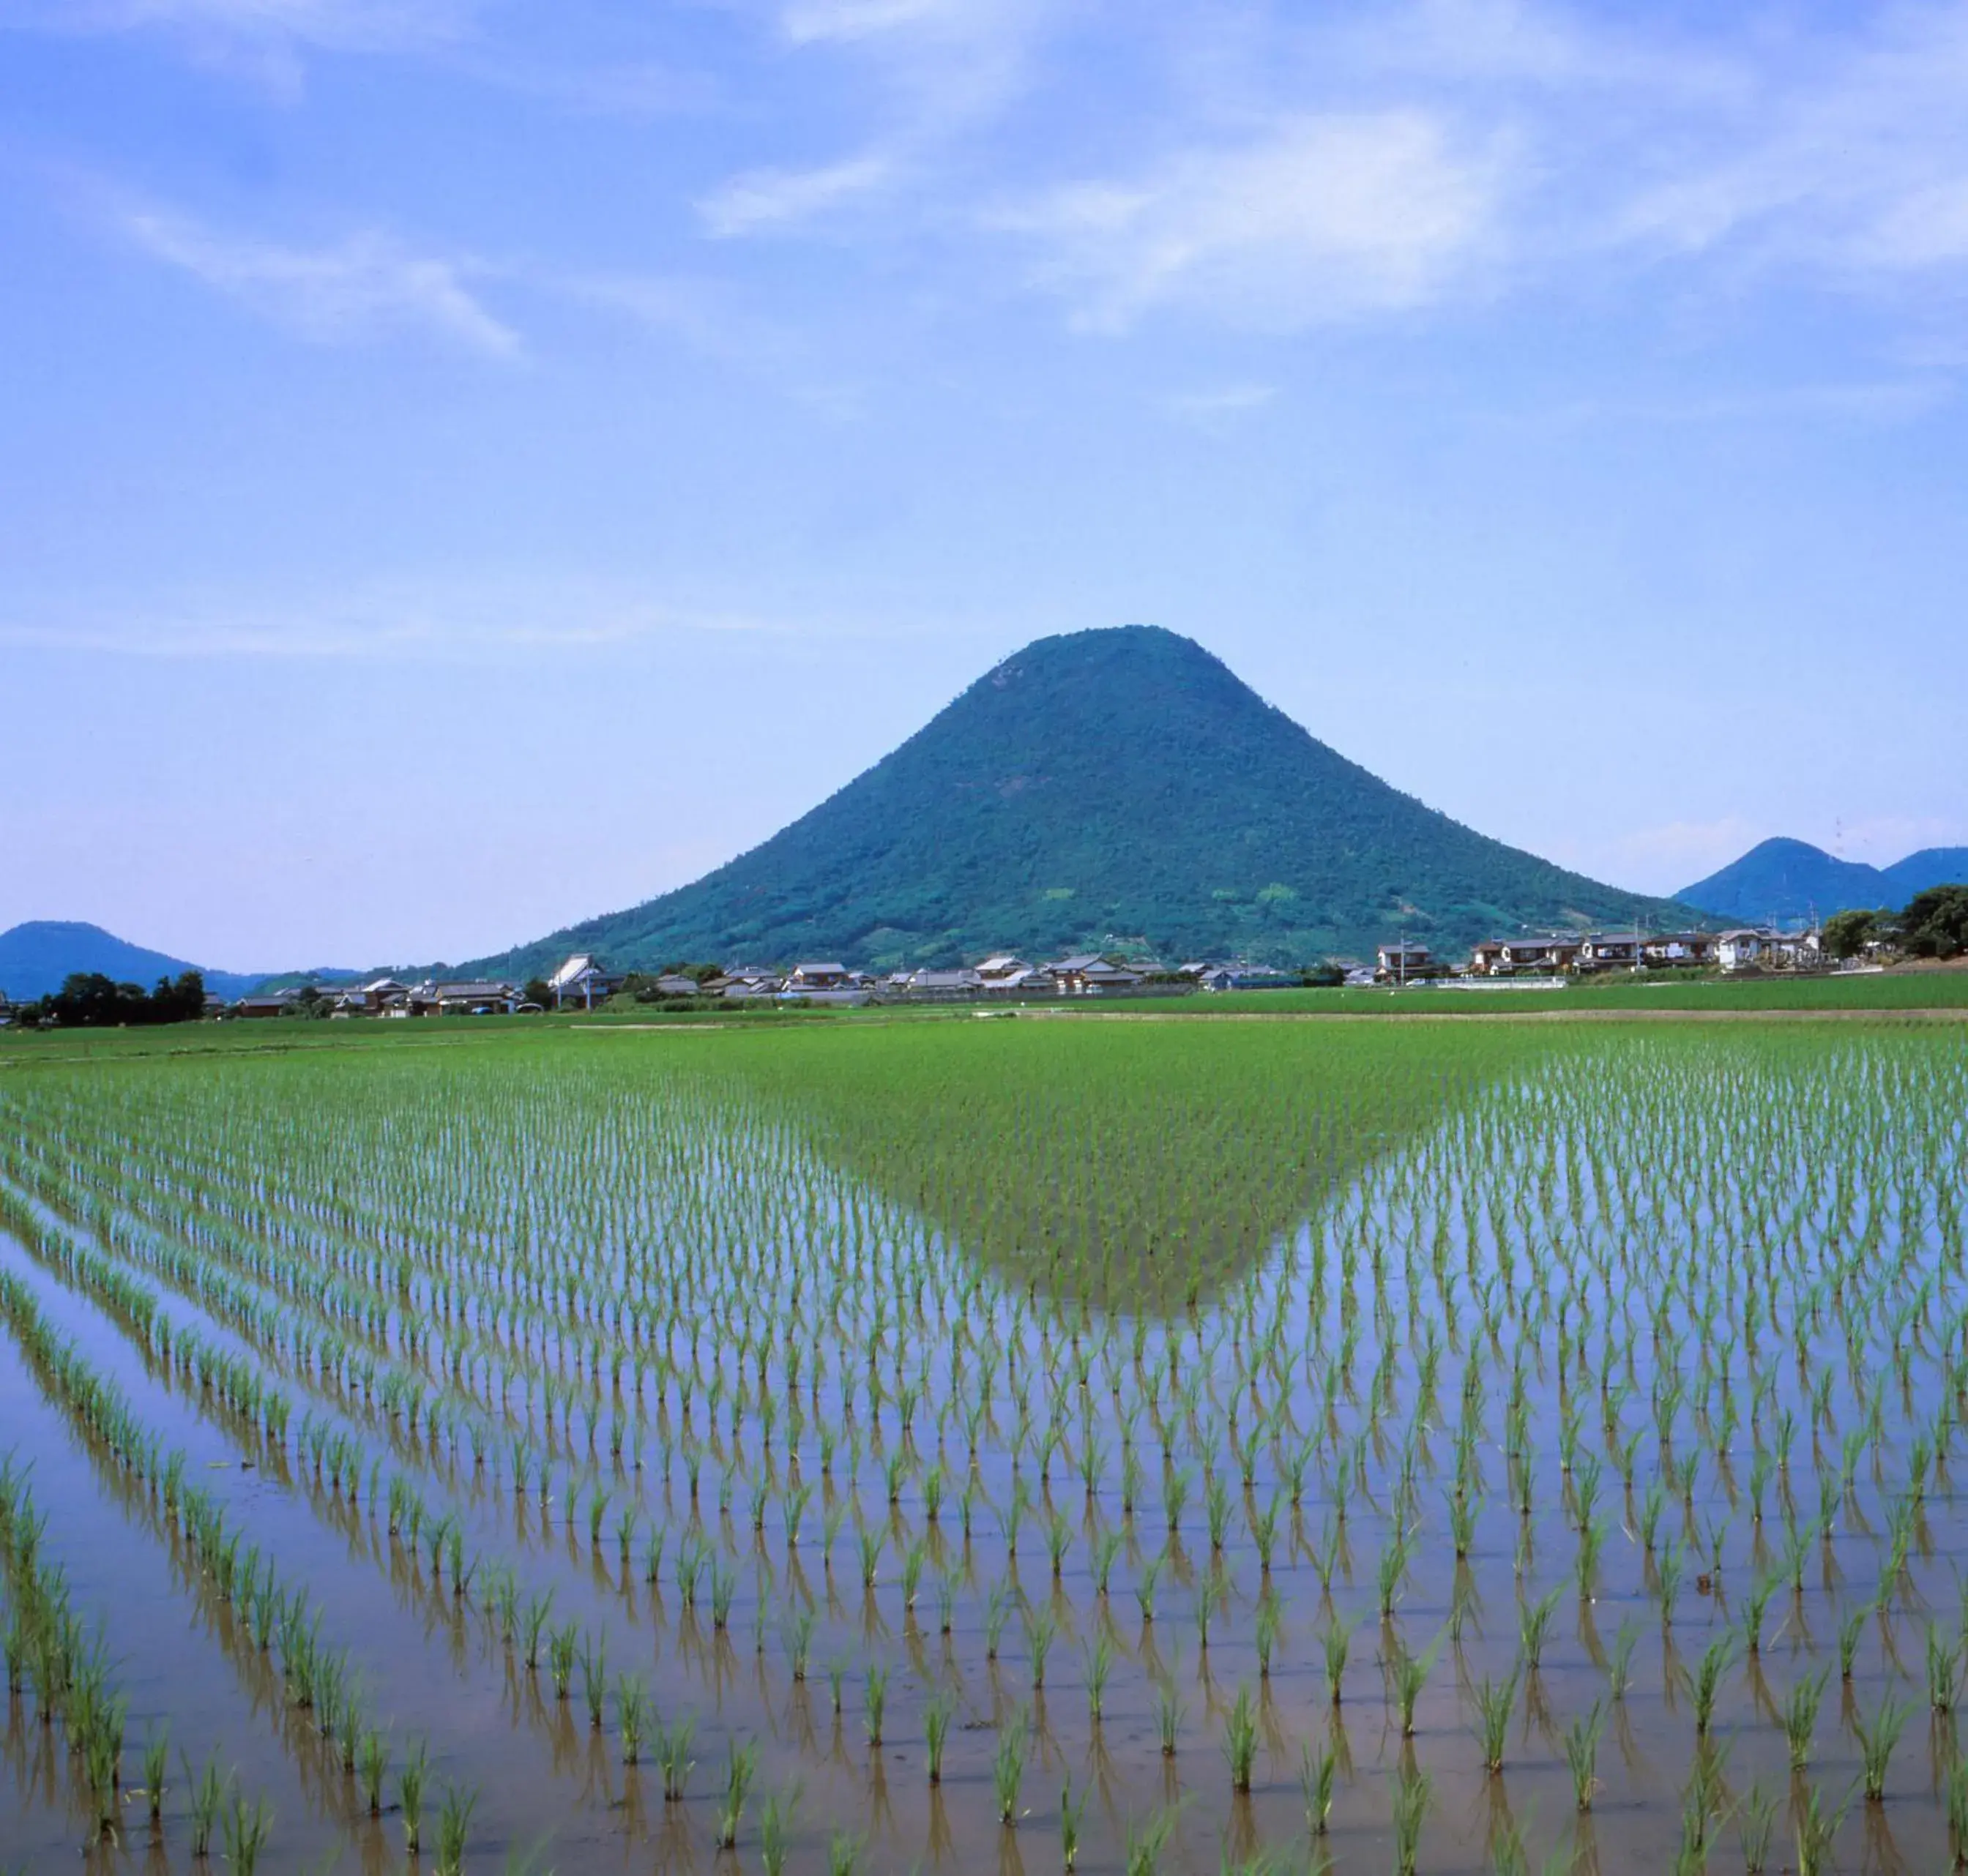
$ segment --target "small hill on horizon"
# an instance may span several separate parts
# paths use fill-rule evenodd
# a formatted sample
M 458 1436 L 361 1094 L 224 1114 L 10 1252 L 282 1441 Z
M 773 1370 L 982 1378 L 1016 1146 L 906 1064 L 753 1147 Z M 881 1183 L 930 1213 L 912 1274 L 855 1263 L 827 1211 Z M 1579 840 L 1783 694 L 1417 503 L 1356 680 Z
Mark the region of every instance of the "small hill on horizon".
M 1924 849 L 1885 868 L 1841 859 L 1808 843 L 1784 836 L 1766 839 L 1729 865 L 1681 891 L 1681 900 L 1716 917 L 1755 924 L 1822 918 L 1847 909 L 1900 908 L 1918 893 L 1935 885 L 1968 882 L 1968 846 Z
M 766 963 L 824 958 L 879 969 L 952 962 L 1003 946 L 1034 957 L 1086 949 L 1139 948 L 1170 959 L 1235 954 L 1282 964 L 1371 951 L 1403 933 L 1447 956 L 1496 931 L 1604 923 L 1699 922 L 1688 907 L 1608 887 L 1478 833 L 1393 788 L 1315 739 L 1194 642 L 1155 626 L 1129 626 L 1043 639 L 1003 661 L 874 767 L 766 842 L 684 888 L 461 968 L 523 978 L 582 951 L 626 969 L 684 959 Z
M 18 924 L 0 934 L 0 990 L 17 1001 L 33 1001 L 60 989 L 66 978 L 74 972 L 99 973 L 118 982 L 134 982 L 149 990 L 160 977 L 175 978 L 187 970 L 199 970 L 209 992 L 231 999 L 244 995 L 264 980 L 265 974 L 230 972 L 211 969 L 130 943 L 94 924 L 76 921 L 34 920 Z

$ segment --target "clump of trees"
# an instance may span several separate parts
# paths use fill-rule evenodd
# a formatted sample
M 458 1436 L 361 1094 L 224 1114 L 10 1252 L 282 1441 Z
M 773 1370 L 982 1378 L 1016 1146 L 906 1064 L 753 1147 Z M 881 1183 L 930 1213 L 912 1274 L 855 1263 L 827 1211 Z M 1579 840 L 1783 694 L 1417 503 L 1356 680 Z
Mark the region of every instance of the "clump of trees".
M 1875 943 L 1889 944 L 1911 956 L 1947 959 L 1968 953 L 1968 885 L 1944 885 L 1920 892 L 1898 914 L 1887 909 L 1842 911 L 1826 920 L 1822 931 L 1824 946 L 1832 956 L 1842 959 L 1858 956 Z
M 206 992 L 201 974 L 188 970 L 174 979 L 160 977 L 154 989 L 147 992 L 136 983 L 118 983 L 103 973 L 72 973 L 59 990 L 36 1002 L 23 1005 L 18 1014 L 23 1023 L 42 1022 L 65 1027 L 99 1027 L 154 1025 L 198 1020 L 203 1015 Z

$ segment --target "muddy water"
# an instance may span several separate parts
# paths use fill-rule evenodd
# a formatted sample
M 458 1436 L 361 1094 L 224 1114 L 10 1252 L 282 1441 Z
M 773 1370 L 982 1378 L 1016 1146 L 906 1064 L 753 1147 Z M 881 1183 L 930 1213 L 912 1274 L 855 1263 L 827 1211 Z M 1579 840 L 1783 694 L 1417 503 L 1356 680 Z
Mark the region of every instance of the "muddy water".
M 1937 1396 L 1931 1355 L 1903 1406 L 1890 1392 L 1827 1541 L 1811 1538 L 1801 1594 L 1772 1593 L 1750 1656 L 1740 1645 L 1746 1599 L 1777 1568 L 1788 1502 L 1802 1528 L 1817 1508 L 1814 1469 L 1836 1467 L 1869 1376 L 1829 1337 L 1781 1364 L 1766 1420 L 1788 1409 L 1801 1425 L 1788 1477 L 1764 1486 L 1765 1517 L 1752 1515 L 1746 1431 L 1730 1444 L 1727 1469 L 1704 1457 L 1685 1504 L 1677 1485 L 1650 1557 L 1636 1535 L 1645 1489 L 1659 1474 L 1650 1441 L 1630 1499 L 1597 1433 L 1594 1370 L 1560 1385 L 1549 1321 L 1536 1356 L 1526 1356 L 1539 1457 L 1529 1517 L 1507 1503 L 1498 1350 L 1485 1349 L 1489 1431 L 1473 1541 L 1460 1564 L 1446 1541 L 1454 1422 L 1471 1352 L 1480 1342 L 1465 1290 L 1453 1334 L 1432 1321 L 1432 1286 L 1410 1297 L 1401 1247 L 1429 1241 L 1441 1220 L 1466 1236 L 1450 1260 L 1492 1273 L 1525 1244 L 1500 1241 L 1480 1219 L 1484 1160 L 1452 1137 L 1379 1168 L 1212 1311 L 1158 1331 L 1151 1357 L 1200 1360 L 1202 1418 L 1170 1427 L 1177 1469 L 1196 1468 L 1173 1538 L 1151 1415 L 1135 1425 L 1146 1483 L 1131 1519 L 1122 1505 L 1115 1456 L 1134 1396 L 1096 1370 L 1083 1401 L 1109 1463 L 1091 1496 L 1057 1460 L 1048 1481 L 1029 1447 L 1014 1461 L 1002 1387 L 974 1467 L 953 1422 L 940 1454 L 953 1480 L 937 1519 L 926 1509 L 918 1470 L 889 1506 L 882 1459 L 900 1439 L 892 1412 L 878 1435 L 862 1407 L 860 1469 L 822 1472 L 811 1428 L 798 1476 L 816 1487 L 798 1545 L 788 1544 L 782 1496 L 753 1530 L 750 1482 L 790 1477 L 753 1423 L 737 1447 L 672 1399 L 638 1424 L 620 1466 L 573 1467 L 581 1493 L 571 1529 L 558 1483 L 543 1519 L 532 1493 L 422 1446 L 264 1359 L 296 1402 L 453 1510 L 480 1557 L 505 1564 L 586 1636 L 605 1638 L 610 1678 L 630 1672 L 664 1719 L 698 1724 L 685 1798 L 666 1801 L 652 1738 L 628 1767 L 612 1696 L 599 1734 L 588 1727 L 578 1675 L 571 1699 L 528 1667 L 477 1608 L 462 1612 L 374 1509 L 332 1498 L 292 1456 L 282 1465 L 239 1466 L 257 1448 L 209 1399 L 166 1377 L 108 1316 L 57 1282 L 17 1242 L 2 1257 L 32 1279 L 45 1314 L 112 1376 L 285 1571 L 309 1584 L 329 1635 L 352 1651 L 371 1706 L 399 1740 L 427 1735 L 441 1778 L 477 1791 L 473 1866 L 542 1845 L 542 1861 L 561 1868 L 712 1869 L 717 1787 L 728 1747 L 755 1742 L 759 1781 L 740 1835 L 740 1861 L 758 1867 L 762 1797 L 798 1783 L 794 1868 L 821 1867 L 835 1832 L 865 1839 L 864 1868 L 1047 1869 L 1057 1866 L 1061 1785 L 1090 1795 L 1079 1867 L 1118 1870 L 1129 1831 L 1165 1805 L 1180 1806 L 1163 1868 L 1214 1868 L 1225 1852 L 1292 1845 L 1303 1855 L 1302 1755 L 1332 1748 L 1340 1764 L 1326 1840 L 1342 1869 L 1390 1866 L 1396 1784 L 1405 1771 L 1433 1781 L 1419 1867 L 1445 1872 L 1487 1868 L 1488 1845 L 1514 1818 L 1539 1852 L 1575 1844 L 1581 1862 L 1606 1871 L 1667 1868 L 1680 1839 L 1682 1793 L 1698 1748 L 1688 1683 L 1708 1644 L 1734 1634 L 1710 1737 L 1728 1751 L 1723 1779 L 1734 1800 L 1756 1785 L 1788 1804 L 1792 1794 L 1778 1708 L 1800 1677 L 1831 1670 L 1811 1754 L 1811 1778 L 1841 1796 L 1859 1770 L 1854 1722 L 1894 1689 L 1916 1703 L 1879 1806 L 1856 1805 L 1840 1839 L 1842 1867 L 1944 1867 L 1940 1785 L 1956 1748 L 1925 1700 L 1925 1616 L 1960 1634 L 1959 1570 L 1968 1548 L 1950 1479 L 1934 1476 L 1906 1568 L 1912 1593 L 1867 1622 L 1849 1683 L 1837 1675 L 1840 1621 L 1877 1593 L 1891 1510 Z M 91 1465 L 16 1355 L 0 1363 L 8 1439 L 35 1457 L 50 1545 L 70 1562 L 78 1603 L 105 1611 L 131 1693 L 134 1735 L 167 1709 L 176 1738 L 211 1742 L 278 1813 L 279 1866 L 394 1867 L 401 1848 L 390 1820 L 358 1816 L 347 1781 L 321 1770 L 319 1743 L 202 1612 L 155 1524 Z M 1251 1412 L 1249 1364 L 1239 1348 L 1246 1318 L 1310 1322 L 1316 1354 L 1260 1373 L 1258 1405 L 1319 1423 L 1319 1356 L 1345 1333 L 1337 1277 L 1310 1316 L 1304 1276 L 1315 1234 L 1343 1231 L 1393 1250 L 1378 1277 L 1359 1271 L 1360 1373 L 1338 1407 L 1366 1479 L 1335 1516 L 1329 1452 L 1281 1511 L 1267 1573 L 1249 1522 L 1286 1481 L 1277 1451 L 1260 1454 L 1254 1492 L 1232 1493 L 1228 1538 L 1213 1554 L 1200 1470 L 1212 1462 L 1234 1483 L 1228 1443 L 1205 1444 L 1234 1399 Z M 73 1854 L 78 1821 L 16 1714 L 8 1733 L 0 1865 Z M 1520 1609 L 1559 1591 L 1539 1667 L 1513 1710 L 1505 1773 L 1490 1777 L 1478 1763 L 1473 1689 L 1518 1665 Z M 1607 1537 L 1593 1594 L 1573 1576 L 1579 1543 L 1563 1505 L 1556 1428 L 1576 1405 L 1587 1412 L 1582 1446 L 1602 1465 Z M 1714 1218 L 1558 1209 L 1519 1221 L 1525 1243 L 1723 1228 Z M 1413 1434 L 1423 1523 L 1391 1624 L 1376 1612 L 1402 1445 Z M 1388 1696 L 1386 1664 L 1395 1641 L 1418 1652 L 1440 1640 L 1410 1737 L 1403 1737 Z M 676 1580 L 676 1557 L 701 1543 L 736 1583 L 722 1626 Z M 1260 1741 L 1251 1793 L 1232 1790 L 1223 1751 L 1228 1714 L 1241 1690 L 1255 1705 Z M 1031 1729 L 1015 1826 L 1005 1827 L 992 1788 L 992 1761 L 1006 1724 Z M 1384 1310 L 1400 1357 L 1390 1382 L 1401 1404 L 1377 1438 L 1362 1409 Z M 1024 1369 L 1060 1358 L 1063 1328 L 999 1298 L 995 1321 L 1022 1341 Z M 1590 1812 L 1579 1813 L 1565 1734 L 1597 1711 L 1603 1729 Z M 938 1690 L 956 1701 L 943 1781 L 924 1772 L 924 1706 Z M 138 1831 L 99 1858 L 185 1867 L 171 1817 L 160 1846 Z M 1056 1629 L 1041 1687 L 1018 1614 L 997 1625 L 994 1601 L 1049 1616 Z M 1431 1324 L 1442 1332 L 1436 1409 L 1416 1418 L 1417 1348 Z M 251 1342 L 172 1294 L 170 1313 L 215 1343 L 261 1358 Z M 1692 1539 L 1671 1625 L 1657 1595 L 1669 1542 Z M 1336 1708 L 1326 1684 L 1322 1637 L 1338 1623 L 1352 1646 Z M 1104 1637 L 1112 1677 L 1097 1722 L 1089 1716 L 1086 1654 Z M 1256 1611 L 1268 1587 L 1282 1626 L 1267 1677 L 1260 1673 Z M 1646 1422 L 1650 1344 L 1636 1346 L 1629 1431 Z M 1615 1699 L 1606 1672 L 1623 1628 L 1634 1632 L 1630 1686 Z M 880 1743 L 870 1742 L 866 1675 L 892 1674 Z M 884 1533 L 876 1583 L 862 1587 L 856 1526 Z M 1092 1561 L 1099 1533 L 1120 1539 L 1108 1595 L 1096 1591 Z M 591 1480 L 614 1501 L 597 1550 L 585 1522 Z M 613 1538 L 613 1511 L 633 1504 L 639 1515 L 628 1568 Z M 652 1591 L 640 1565 L 648 1532 L 665 1533 L 663 1577 Z M 787 1631 L 811 1614 L 807 1677 L 793 1677 Z M 1828 1367 L 1835 1422 L 1819 1434 L 1808 1392 Z M 1918 1217 L 1895 1218 L 1917 1260 L 1937 1254 Z M 1047 1526 L 1067 1520 L 1068 1548 L 1057 1577 L 1047 1557 Z M 1021 1486 L 1031 1495 L 1015 1554 L 1003 1525 Z M 1730 1826 L 1719 1826 L 1712 1868 L 1742 1861 Z M 1158 1702 L 1180 1703 L 1174 1751 L 1165 1754 Z M 901 1561 L 920 1542 L 926 1556 L 913 1606 Z M 1151 1622 L 1136 1595 L 1166 1549 Z M 818 1418 L 847 1424 L 836 1385 L 823 1390 Z M 693 1499 L 683 1454 L 701 1441 L 706 1454 Z M 1206 1648 L 1197 1597 L 1219 1586 Z M 932 1364 L 934 1386 L 961 1397 L 947 1360 Z M 966 1537 L 956 1495 L 966 1480 L 976 1494 Z M 1338 1544 L 1329 1592 L 1315 1554 Z M 936 1455 L 933 1425 L 918 1430 L 918 1451 Z M 824 1524 L 832 1506 L 843 1519 L 830 1546 Z

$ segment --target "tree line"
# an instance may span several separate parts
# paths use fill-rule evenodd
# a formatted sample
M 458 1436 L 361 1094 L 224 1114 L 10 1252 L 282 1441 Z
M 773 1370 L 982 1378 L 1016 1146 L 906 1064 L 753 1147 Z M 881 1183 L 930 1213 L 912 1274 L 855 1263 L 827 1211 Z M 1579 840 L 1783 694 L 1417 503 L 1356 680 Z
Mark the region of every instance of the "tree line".
M 174 978 L 162 977 L 149 992 L 134 982 L 118 982 L 99 972 L 70 973 L 58 991 L 19 1007 L 15 1014 L 22 1024 L 47 1023 L 64 1027 L 102 1027 L 146 1026 L 198 1020 L 204 1013 L 206 992 L 202 975 L 189 969 Z
M 1968 884 L 1934 886 L 1915 896 L 1902 911 L 1853 909 L 1837 913 L 1824 922 L 1823 943 L 1830 955 L 1843 959 L 1860 955 L 1876 943 L 1889 945 L 1909 956 L 1948 959 L 1968 953 Z

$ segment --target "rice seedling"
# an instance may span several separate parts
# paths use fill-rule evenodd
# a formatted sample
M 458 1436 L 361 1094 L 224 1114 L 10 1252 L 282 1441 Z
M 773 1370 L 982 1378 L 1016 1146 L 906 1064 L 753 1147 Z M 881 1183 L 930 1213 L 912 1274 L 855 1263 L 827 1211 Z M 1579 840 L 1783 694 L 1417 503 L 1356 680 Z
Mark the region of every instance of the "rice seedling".
M 1432 1781 L 1428 1774 L 1403 1766 L 1398 1773 L 1394 1789 L 1393 1806 L 1394 1868 L 1397 1876 L 1413 1876 L 1416 1869 L 1421 1832 L 1432 1797 Z
M 479 1800 L 477 1790 L 463 1790 L 454 1784 L 448 1784 L 439 1814 L 435 1866 L 439 1876 L 463 1876 L 471 1818 Z
M 1351 1639 L 1351 1631 L 1335 1622 L 1329 1623 L 1322 1634 L 1323 1664 L 1330 1704 L 1336 1708 L 1342 1704 L 1344 1677 L 1350 1654 Z
M 1698 1661 L 1691 1680 L 1692 1703 L 1698 1735 L 1706 1735 L 1710 1729 L 1722 1677 L 1733 1658 L 1733 1642 L 1725 1636 L 1711 1643 Z
M 1828 1668 L 1814 1675 L 1807 1674 L 1794 1685 L 1782 1710 L 1783 1726 L 1788 1746 L 1790 1766 L 1793 1772 L 1802 1772 L 1808 1766 L 1818 1713 L 1828 1676 Z
M 169 1731 L 167 1724 L 154 1726 L 147 1737 L 143 1756 L 143 1791 L 147 1803 L 149 1819 L 154 1827 L 160 1821 L 167 1788 L 165 1781 L 168 1763 Z
M 1476 1689 L 1478 1715 L 1478 1733 L 1482 1765 L 1492 1775 L 1500 1773 L 1504 1768 L 1510 1726 L 1519 1684 L 1519 1675 L 1515 1671 L 1500 1685 L 1487 1677 Z
M 1124 1830 L 1123 1868 L 1126 1876 L 1155 1876 L 1164 1850 L 1173 1832 L 1178 1817 L 1173 1808 L 1166 1807 L 1141 1823 L 1129 1820 Z
M 1063 1782 L 1060 1801 L 1060 1828 L 1063 1868 L 1069 1873 L 1076 1869 L 1081 1829 L 1089 1793 L 1083 1792 L 1076 1801 L 1070 1777 Z
M 241 1876 L 252 1876 L 270 1836 L 273 1818 L 264 1800 L 256 1800 L 251 1804 L 241 1796 L 222 1811 L 222 1827 L 225 1861 Z
M 1097 1727 L 1103 1714 L 1105 1689 L 1111 1675 L 1113 1661 L 1113 1648 L 1105 1632 L 1097 1633 L 1092 1642 L 1083 1648 L 1084 1671 L 1090 1722 Z
M 1335 1795 L 1338 1758 L 1329 1745 L 1316 1755 L 1309 1745 L 1301 1747 L 1300 1784 L 1309 1835 L 1315 1842 L 1326 1833 Z
M 615 1689 L 617 1730 L 620 1740 L 623 1763 L 632 1766 L 639 1764 L 642 1740 L 650 1716 L 648 1692 L 642 1677 L 624 1672 L 617 1676 Z
M 756 1771 L 758 1748 L 755 1742 L 740 1747 L 734 1739 L 728 1743 L 727 1772 L 724 1790 L 716 1813 L 714 1840 L 717 1848 L 727 1851 L 736 1846 L 746 1803 Z
M 1596 1773 L 1597 1755 L 1604 1719 L 1603 1708 L 1596 1702 L 1587 1716 L 1571 1723 L 1565 1734 L 1565 1751 L 1572 1781 L 1575 1806 L 1580 1813 L 1589 1812 L 1598 1782 Z
M 1742 1800 L 1738 1810 L 1737 1831 L 1746 1876 L 1762 1876 L 1767 1868 L 1770 1846 L 1774 1834 L 1778 1810 L 1776 1798 L 1753 1784 Z
M 1876 1803 L 1883 1800 L 1889 1764 L 1911 1709 L 1889 1693 L 1883 1697 L 1869 1720 L 1862 1713 L 1853 1713 L 1852 1724 L 1861 1750 L 1863 1790 L 1867 1800 Z
M 685 1797 L 688 1775 L 695 1762 L 689 1755 L 695 1738 L 696 1722 L 693 1716 L 685 1715 L 665 1726 L 659 1723 L 656 1728 L 655 1755 L 662 1777 L 663 1797 L 667 1803 L 678 1803 Z
M 1931 1620 L 1927 1625 L 1925 1656 L 1930 1708 L 1937 1714 L 1951 1713 L 1956 1702 L 1961 1671 L 1961 1645 L 1958 1640 L 1951 1644 L 1944 1642 L 1938 1625 Z
M 185 1777 L 189 1794 L 190 1850 L 195 1859 L 208 1856 L 213 1833 L 231 1781 L 219 1771 L 216 1761 L 209 1759 L 201 1771 L 194 1775 L 188 1761 L 184 1761 Z
M 1793 1807 L 1797 1876 L 1830 1876 L 1835 1840 L 1843 1819 L 1845 1803 L 1827 1810 L 1821 1790 L 1814 1786 L 1808 1788 Z
M 1519 1603 L 1519 1655 L 1521 1668 L 1525 1674 L 1533 1674 L 1538 1672 L 1555 1609 L 1566 1586 L 1562 1583 L 1555 1587 L 1535 1604 Z
M 1015 1716 L 1001 1727 L 992 1765 L 992 1793 L 1001 1823 L 1008 1827 L 1015 1824 L 1027 1747 L 1027 1722 L 1022 1713 Z
M 1179 1750 L 1181 1729 L 1186 1710 L 1171 1682 L 1164 1681 L 1158 1684 L 1156 1694 L 1157 1726 L 1161 1753 L 1165 1758 L 1173 1758 Z
M 1440 1635 L 1419 1657 L 1411 1653 L 1397 1637 L 1393 1642 L 1390 1663 L 1396 1692 L 1403 1736 L 1413 1737 L 1416 1727 L 1416 1707 L 1444 1638 Z
M 414 1859 L 421 1852 L 425 1798 L 429 1768 L 427 1745 L 420 1738 L 406 1756 L 397 1775 L 397 1800 L 409 1855 Z
M 827 1876 L 854 1876 L 859 1867 L 863 1845 L 863 1839 L 836 1829 L 830 1836 L 827 1849 Z
M 939 1692 L 926 1704 L 924 1718 L 928 1783 L 934 1785 L 941 1783 L 944 1757 L 950 1728 L 955 1711 L 955 1701 L 948 1693 Z
M 761 1805 L 759 1829 L 760 1858 L 766 1876 L 782 1876 L 790 1853 L 792 1819 L 801 1794 L 797 1784 L 777 1790 L 767 1797 Z
M 1227 1720 L 1224 1750 L 1231 1771 L 1232 1790 L 1247 1794 L 1251 1788 L 1258 1737 L 1257 1719 L 1248 1688 L 1240 1687 Z

